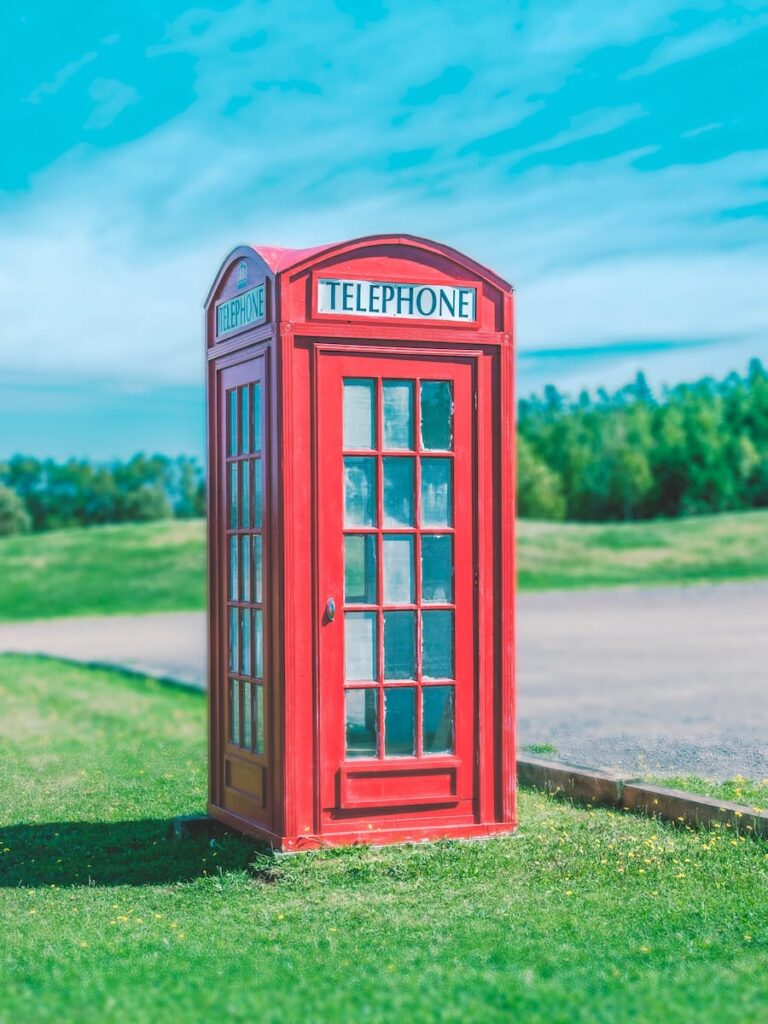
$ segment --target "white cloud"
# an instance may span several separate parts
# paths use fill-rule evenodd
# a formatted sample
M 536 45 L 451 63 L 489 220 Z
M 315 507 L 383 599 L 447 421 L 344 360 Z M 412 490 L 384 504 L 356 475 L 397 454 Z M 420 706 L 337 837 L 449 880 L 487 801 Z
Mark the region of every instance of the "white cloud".
M 511 178 L 506 170 L 511 161 L 615 129 L 643 112 L 641 107 L 600 107 L 576 116 L 548 139 L 494 161 L 457 158 L 463 133 L 476 138 L 516 124 L 541 102 L 540 96 L 564 83 L 583 54 L 596 45 L 623 44 L 667 25 L 672 5 L 665 3 L 605 5 L 603 20 L 587 0 L 561 15 L 554 6 L 511 16 L 503 31 L 481 8 L 467 24 L 464 6 L 413 5 L 405 15 L 356 30 L 347 18 L 319 24 L 309 53 L 268 6 L 256 21 L 249 3 L 223 15 L 193 11 L 174 26 L 164 47 L 196 55 L 198 101 L 184 113 L 137 141 L 104 151 L 80 146 L 36 178 L 32 192 L 0 215 L 0 304 L 3 310 L 0 363 L 3 370 L 141 383 L 190 383 L 202 381 L 202 301 L 221 257 L 238 241 L 257 241 L 298 246 L 393 229 L 441 238 L 496 268 L 518 285 L 519 343 L 522 350 L 639 340 L 736 339 L 745 346 L 768 340 L 768 297 L 762 224 L 748 218 L 724 219 L 720 211 L 766 199 L 768 149 L 705 164 L 642 172 L 634 165 L 640 153 L 573 167 L 539 166 Z M 480 68 L 457 107 L 455 99 L 423 110 L 393 129 L 392 118 L 407 87 L 424 83 L 469 54 L 478 57 Z M 223 120 L 220 113 L 226 100 L 271 77 L 276 67 L 281 78 L 310 77 L 323 95 L 262 93 L 241 119 Z M 139 94 L 117 79 L 96 79 L 89 127 L 105 126 Z M 390 152 L 436 146 L 437 164 L 393 177 L 385 169 Z M 429 40 L 436 17 L 455 19 L 456 29 L 445 49 L 399 45 L 404 32 Z M 270 55 L 222 51 L 259 27 L 270 37 Z M 334 68 L 315 57 L 333 40 Z M 509 92 L 502 102 L 487 102 L 502 87 Z

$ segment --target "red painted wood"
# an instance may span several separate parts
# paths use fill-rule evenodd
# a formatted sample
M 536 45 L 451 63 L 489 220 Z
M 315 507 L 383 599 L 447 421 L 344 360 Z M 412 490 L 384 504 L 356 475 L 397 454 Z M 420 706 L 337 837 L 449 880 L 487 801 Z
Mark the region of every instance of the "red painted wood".
M 392 761 L 380 752 L 377 761 L 344 760 L 344 626 L 342 386 L 344 378 L 374 378 L 379 393 L 381 380 L 446 380 L 454 386 L 454 452 L 424 452 L 424 456 L 439 456 L 453 462 L 453 527 L 426 530 L 454 537 L 454 603 L 426 606 L 454 610 L 455 650 L 455 738 L 460 800 L 472 803 L 476 794 L 473 735 L 476 710 L 474 657 L 478 642 L 474 612 L 474 524 L 476 516 L 472 422 L 473 414 L 472 361 L 436 356 L 428 360 L 412 356 L 382 356 L 374 349 L 366 356 L 350 356 L 340 352 L 326 353 L 320 358 L 318 421 L 322 426 L 322 440 L 319 451 L 318 528 L 319 579 L 318 606 L 323 608 L 328 598 L 334 598 L 338 611 L 335 620 L 321 626 L 319 688 L 320 712 L 320 784 L 324 828 L 331 828 L 338 815 L 339 774 L 343 766 L 366 764 L 371 773 L 376 765 L 384 777 Z M 412 536 L 415 542 L 416 592 L 418 602 L 419 530 L 383 526 L 381 460 L 377 460 L 378 473 L 376 531 L 351 528 L 350 533 L 368 532 L 378 538 L 378 609 L 388 607 L 383 600 L 383 559 L 380 539 L 383 534 Z M 410 761 L 415 774 L 439 761 L 438 755 L 418 755 Z M 384 657 L 382 612 L 378 611 L 378 662 L 380 679 Z M 384 699 L 379 686 L 379 736 L 383 734 Z M 381 792 L 381 806 L 393 806 L 394 789 Z M 416 685 L 419 708 L 423 684 L 417 671 Z M 418 424 L 418 398 L 414 404 L 414 419 Z M 417 427 L 415 454 L 421 454 Z M 414 493 L 419 495 L 417 471 Z M 401 785 L 396 791 L 402 795 L 406 789 Z M 398 604 L 397 608 L 418 607 Z
M 208 362 L 209 497 L 210 812 L 219 819 L 286 850 L 358 842 L 397 842 L 447 836 L 483 836 L 515 828 L 514 669 L 514 451 L 512 297 L 510 287 L 493 272 L 447 246 L 410 236 L 390 234 L 297 251 L 241 246 L 231 252 L 217 274 L 206 302 L 206 342 Z M 455 481 L 456 746 L 452 755 L 425 755 L 420 746 L 412 758 L 345 759 L 344 741 L 341 388 L 343 376 L 453 380 L 455 408 Z M 226 410 L 222 395 L 234 383 L 258 378 L 264 386 L 265 504 L 265 663 L 269 676 L 269 741 L 263 756 L 231 747 L 226 736 L 226 489 L 222 468 Z M 477 324 L 370 318 L 329 319 L 316 313 L 313 283 L 316 276 L 470 286 L 478 288 Z M 216 305 L 238 294 L 245 261 L 248 288 L 265 284 L 267 322 L 215 338 Z M 323 623 L 324 601 L 333 594 L 339 609 L 334 623 Z

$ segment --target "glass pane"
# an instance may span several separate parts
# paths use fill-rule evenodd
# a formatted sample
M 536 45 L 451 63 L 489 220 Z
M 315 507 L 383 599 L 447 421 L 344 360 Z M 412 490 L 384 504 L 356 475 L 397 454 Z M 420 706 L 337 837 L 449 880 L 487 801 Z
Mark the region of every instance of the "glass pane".
M 235 601 L 238 600 L 238 539 L 234 535 L 230 540 L 229 591 L 228 590 L 229 600 Z
M 452 526 L 452 459 L 424 458 L 421 461 L 421 523 L 422 527 L 435 526 Z
M 239 639 L 238 616 L 238 609 L 230 608 L 229 611 L 229 665 L 230 671 L 237 672 L 239 663 Z
M 384 613 L 384 678 L 392 680 L 399 679 L 416 679 L 415 658 L 415 635 L 416 613 L 412 611 L 390 611 Z
M 384 526 L 413 526 L 414 459 L 405 457 L 383 458 L 383 510 Z
M 345 526 L 375 526 L 375 499 L 376 495 L 375 474 L 376 458 L 348 457 L 344 459 Z
M 238 443 L 238 421 L 237 390 L 227 392 L 228 416 L 228 441 L 227 450 L 229 455 L 236 455 Z
M 229 506 L 230 512 L 229 516 L 230 528 L 238 528 L 238 463 L 232 463 L 230 465 Z
M 230 742 L 235 745 L 240 745 L 240 685 L 238 681 L 229 679 L 230 728 Z
M 241 549 L 242 553 L 240 586 L 241 592 L 241 600 L 247 602 L 251 602 L 251 575 L 250 552 L 250 538 L 244 535 L 241 539 Z
M 413 381 L 383 381 L 383 448 L 388 449 L 413 449 Z
M 376 557 L 376 536 L 369 535 L 347 535 L 344 539 L 345 578 L 344 597 L 346 603 L 375 604 L 377 600 Z
M 240 390 L 241 400 L 241 452 L 244 454 L 250 452 L 250 406 L 249 402 L 250 394 L 250 386 L 245 386 Z
M 252 536 L 253 548 L 254 580 L 254 601 L 258 603 L 262 603 L 262 539 L 261 535 Z
M 391 535 L 383 535 L 383 546 L 384 603 L 389 604 L 409 604 L 414 603 L 413 536 Z
M 261 459 L 258 459 L 253 462 L 254 484 L 254 518 L 253 523 L 254 527 L 259 528 L 262 526 L 263 511 L 263 482 L 262 478 L 263 472 L 263 464 Z
M 434 535 L 422 534 L 422 547 L 421 575 L 422 581 L 422 598 L 423 602 L 447 603 L 453 601 L 453 539 L 451 535 Z
M 264 752 L 264 688 L 260 685 L 254 685 L 254 713 L 255 735 L 255 751 L 260 754 Z
M 244 732 L 243 737 L 243 747 L 250 750 L 252 743 L 252 686 L 249 684 L 244 684 L 243 691 L 244 702 L 243 717 Z
M 423 611 L 422 616 L 422 675 L 426 678 L 453 678 L 453 611 Z
M 251 614 L 249 610 L 240 610 L 242 626 L 241 653 L 241 673 L 245 675 L 252 675 L 252 657 L 251 634 Z
M 252 468 L 251 470 L 251 461 L 245 461 L 240 463 L 242 480 L 241 484 L 242 488 L 241 495 L 241 527 L 250 528 L 251 524 L 251 503 L 250 499 L 251 489 L 250 485 Z
M 453 686 L 429 686 L 422 688 L 423 716 L 423 750 L 424 754 L 437 753 L 452 753 L 454 745 L 454 731 Z
M 393 687 L 385 689 L 384 705 L 385 717 L 385 756 L 411 756 L 415 754 L 415 687 Z
M 254 670 L 253 675 L 259 678 L 263 678 L 263 618 L 261 609 L 253 611 L 254 621 Z
M 261 384 L 257 382 L 254 386 L 254 402 L 253 419 L 254 429 L 253 452 L 260 452 L 262 445 L 262 419 L 261 396 Z
M 377 614 L 373 612 L 346 612 L 345 617 L 345 679 L 352 681 L 373 681 L 377 679 L 377 649 L 376 628 Z
M 377 756 L 378 714 L 378 691 L 374 689 L 354 689 L 345 691 L 346 754 L 347 758 L 373 757 Z
M 343 390 L 343 445 L 345 449 L 372 449 L 376 447 L 375 438 L 375 385 L 373 379 L 350 379 L 344 381 Z
M 425 450 L 452 450 L 452 424 L 453 406 L 451 381 L 422 381 L 420 389 L 421 405 L 421 444 Z

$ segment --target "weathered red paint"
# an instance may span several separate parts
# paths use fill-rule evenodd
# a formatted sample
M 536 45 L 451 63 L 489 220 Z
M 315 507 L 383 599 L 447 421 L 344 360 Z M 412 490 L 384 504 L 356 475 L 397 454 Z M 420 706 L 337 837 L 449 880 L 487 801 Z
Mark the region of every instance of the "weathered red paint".
M 437 838 L 483 836 L 515 829 L 514 540 L 514 457 L 512 289 L 496 274 L 448 246 L 412 236 L 386 234 L 303 250 L 242 246 L 230 252 L 217 275 L 205 305 L 208 366 L 210 770 L 209 811 L 215 818 L 286 850 L 352 843 L 385 843 Z M 424 754 L 420 732 L 415 756 L 346 758 L 344 724 L 344 588 L 342 538 L 342 379 L 451 381 L 454 406 L 454 568 L 455 673 L 455 743 L 451 754 Z M 475 319 L 468 323 L 346 316 L 317 312 L 317 282 L 321 278 L 477 287 Z M 231 742 L 228 606 L 248 618 L 249 645 L 260 610 L 263 624 L 263 668 L 235 673 L 240 701 L 253 694 L 253 710 L 238 710 L 239 742 L 252 723 L 248 750 Z M 227 392 L 259 381 L 263 403 L 261 456 L 227 453 Z M 256 602 L 255 576 L 245 601 L 239 584 L 233 603 L 227 572 L 232 537 L 252 551 L 258 534 L 264 547 L 263 602 Z M 216 306 L 264 283 L 266 322 L 216 337 Z M 234 479 L 240 503 L 257 488 L 262 478 L 264 509 L 262 526 L 232 529 L 226 481 Z M 263 751 L 256 740 L 256 692 L 264 695 Z M 332 622 L 325 615 L 327 598 L 333 597 L 338 611 Z M 369 531 L 377 539 L 382 532 L 380 485 L 377 526 Z M 411 683 L 420 710 L 424 685 Z M 380 695 L 377 712 L 381 731 L 383 699 Z M 382 589 L 375 602 L 381 622 Z M 364 685 L 381 693 L 382 681 Z

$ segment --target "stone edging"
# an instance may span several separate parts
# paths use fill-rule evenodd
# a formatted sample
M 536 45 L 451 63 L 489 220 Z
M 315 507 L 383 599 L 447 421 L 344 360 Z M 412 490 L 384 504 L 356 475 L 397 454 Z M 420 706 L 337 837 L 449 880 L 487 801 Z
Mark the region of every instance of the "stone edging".
M 695 827 L 710 826 L 718 822 L 737 831 L 768 838 L 768 811 L 757 812 L 750 807 L 678 790 L 647 784 L 632 777 L 530 757 L 517 759 L 517 776 L 519 784 L 595 805 L 643 813 L 653 817 Z

